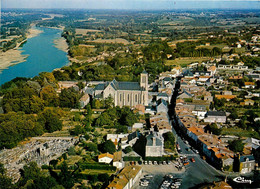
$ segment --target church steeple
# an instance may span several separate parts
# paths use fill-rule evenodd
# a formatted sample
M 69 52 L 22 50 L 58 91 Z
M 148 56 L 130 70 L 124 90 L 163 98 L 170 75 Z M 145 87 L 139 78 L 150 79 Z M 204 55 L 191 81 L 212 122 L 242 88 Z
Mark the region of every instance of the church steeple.
M 141 73 L 140 80 L 140 86 L 146 90 L 147 92 L 148 90 L 148 74 L 145 70 Z

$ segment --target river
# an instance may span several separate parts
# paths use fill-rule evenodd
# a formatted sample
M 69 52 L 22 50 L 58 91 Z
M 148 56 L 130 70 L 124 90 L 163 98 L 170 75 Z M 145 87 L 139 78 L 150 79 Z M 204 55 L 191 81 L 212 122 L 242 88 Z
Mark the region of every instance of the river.
M 61 30 L 52 28 L 37 27 L 35 28 L 44 31 L 37 36 L 29 39 L 24 43 L 22 47 L 18 49 L 22 51 L 21 55 L 28 55 L 26 61 L 9 67 L 3 70 L 0 74 L 0 85 L 13 79 L 17 77 L 33 77 L 37 75 L 41 72 L 52 72 L 55 68 L 59 68 L 65 66 L 69 61 L 67 55 L 67 53 L 55 47 L 54 40 L 61 37 Z

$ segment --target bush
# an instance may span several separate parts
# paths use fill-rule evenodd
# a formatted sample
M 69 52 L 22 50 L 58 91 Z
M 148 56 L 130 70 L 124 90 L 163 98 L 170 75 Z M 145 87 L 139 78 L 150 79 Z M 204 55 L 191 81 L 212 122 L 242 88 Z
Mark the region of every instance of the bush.
M 125 161 L 140 161 L 141 160 L 140 157 L 132 157 L 124 156 L 123 159 Z
M 49 166 L 45 164 L 40 167 L 43 169 L 49 169 Z

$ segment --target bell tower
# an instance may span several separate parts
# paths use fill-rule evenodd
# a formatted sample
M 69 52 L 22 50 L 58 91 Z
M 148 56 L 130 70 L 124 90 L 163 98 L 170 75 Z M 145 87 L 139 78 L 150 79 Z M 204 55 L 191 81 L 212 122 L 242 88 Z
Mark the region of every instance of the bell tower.
M 146 90 L 144 91 L 148 91 L 148 74 L 145 70 L 141 73 L 140 80 L 140 86 Z

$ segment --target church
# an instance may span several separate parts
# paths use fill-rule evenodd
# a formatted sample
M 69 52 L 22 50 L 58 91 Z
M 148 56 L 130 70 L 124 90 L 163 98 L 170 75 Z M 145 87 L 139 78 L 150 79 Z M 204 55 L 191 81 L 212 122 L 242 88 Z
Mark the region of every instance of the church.
M 138 105 L 142 105 L 147 106 L 148 104 L 148 73 L 144 70 L 141 74 L 140 79 L 140 83 L 136 82 L 119 82 L 114 79 L 113 81 L 100 84 L 97 85 L 94 89 L 94 97 L 97 98 L 102 98 L 104 99 L 110 96 L 114 99 L 114 106 L 128 106 L 132 107 Z

